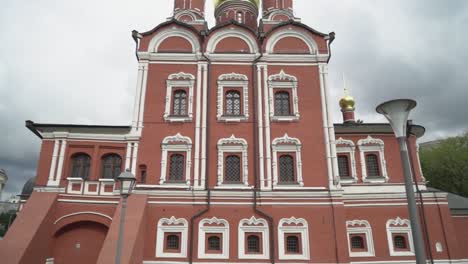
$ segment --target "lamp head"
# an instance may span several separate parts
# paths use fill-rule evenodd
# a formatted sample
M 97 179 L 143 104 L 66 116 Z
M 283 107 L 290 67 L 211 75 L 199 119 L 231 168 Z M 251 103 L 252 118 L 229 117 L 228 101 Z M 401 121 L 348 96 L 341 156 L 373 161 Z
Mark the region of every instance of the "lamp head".
M 129 169 L 126 170 L 126 171 L 120 174 L 117 178 L 117 180 L 121 182 L 120 192 L 122 196 L 126 196 L 130 195 L 133 190 L 136 181 L 136 177 L 131 173 Z
M 409 114 L 411 110 L 415 108 L 417 104 L 416 101 L 409 99 L 397 99 L 380 104 L 376 109 L 377 113 L 384 115 L 387 119 L 392 127 L 397 138 L 403 137 L 407 137 L 407 123 Z

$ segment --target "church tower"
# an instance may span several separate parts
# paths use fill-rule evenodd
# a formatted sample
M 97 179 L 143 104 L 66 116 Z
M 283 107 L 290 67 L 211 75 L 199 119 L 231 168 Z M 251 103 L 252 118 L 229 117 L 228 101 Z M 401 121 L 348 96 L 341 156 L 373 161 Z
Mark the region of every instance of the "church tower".
M 194 25 L 204 25 L 205 21 L 205 0 L 174 0 L 174 19 L 187 24 Z
M 257 20 L 259 12 L 259 0 L 215 0 L 215 14 L 217 26 L 231 20 L 234 20 L 240 24 L 244 24 L 254 30 L 258 29 L 257 28 Z

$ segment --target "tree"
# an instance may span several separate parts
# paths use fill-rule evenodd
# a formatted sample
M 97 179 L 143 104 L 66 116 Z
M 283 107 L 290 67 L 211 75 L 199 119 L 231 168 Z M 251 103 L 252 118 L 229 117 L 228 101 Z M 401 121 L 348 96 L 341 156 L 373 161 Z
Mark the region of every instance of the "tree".
M 464 196 L 468 198 L 468 132 L 465 132 L 463 135 L 442 140 L 436 144 L 426 147 L 421 148 L 420 155 L 422 168 L 424 175 L 429 182 L 429 186 Z

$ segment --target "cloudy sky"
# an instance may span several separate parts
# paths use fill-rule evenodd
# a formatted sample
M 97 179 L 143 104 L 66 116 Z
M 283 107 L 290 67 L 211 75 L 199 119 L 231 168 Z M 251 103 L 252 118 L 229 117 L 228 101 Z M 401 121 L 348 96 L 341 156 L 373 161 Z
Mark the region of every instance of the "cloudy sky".
M 18 192 L 26 180 L 35 175 L 41 141 L 24 127 L 24 121 L 30 119 L 36 122 L 49 123 L 106 124 L 130 124 L 137 69 L 131 30 L 148 31 L 171 15 L 172 0 L 82 0 L 78 1 L 34 0 L 3 0 L 0 12 L 0 122 L 0 167 L 6 170 L 10 178 L 3 199 Z M 296 16 L 302 18 L 302 22 L 322 32 L 336 31 L 337 38 L 333 45 L 333 57 L 329 67 L 334 99 L 337 103 L 342 93 L 342 76 L 345 72 L 349 89 L 357 101 L 357 117 L 367 122 L 383 121 L 374 111 L 376 105 L 385 100 L 405 97 L 417 99 L 419 105 L 411 117 L 429 130 L 423 141 L 460 134 L 468 128 L 468 33 L 468 1 L 461 0 L 295 0 Z M 207 16 L 213 26 L 213 9 L 211 1 L 207 0 Z M 335 121 L 341 122 L 341 115 L 336 104 Z

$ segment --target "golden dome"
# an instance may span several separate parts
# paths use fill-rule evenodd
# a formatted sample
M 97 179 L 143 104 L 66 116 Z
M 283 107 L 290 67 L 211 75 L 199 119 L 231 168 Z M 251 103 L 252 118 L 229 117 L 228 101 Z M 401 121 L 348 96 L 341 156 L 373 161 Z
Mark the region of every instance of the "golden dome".
M 214 0 L 215 5 L 215 9 L 223 3 L 229 1 L 234 1 L 232 0 Z M 238 0 L 241 1 L 245 1 L 253 3 L 256 7 L 259 7 L 260 5 L 259 0 Z
M 340 100 L 339 104 L 341 108 L 342 111 L 354 111 L 355 109 L 355 100 L 352 96 L 348 95 L 346 95 Z

